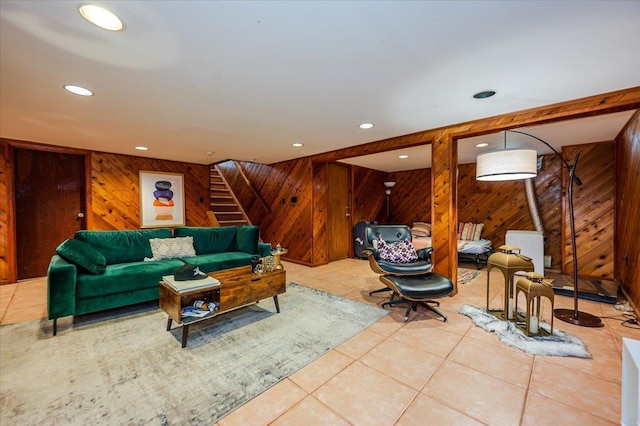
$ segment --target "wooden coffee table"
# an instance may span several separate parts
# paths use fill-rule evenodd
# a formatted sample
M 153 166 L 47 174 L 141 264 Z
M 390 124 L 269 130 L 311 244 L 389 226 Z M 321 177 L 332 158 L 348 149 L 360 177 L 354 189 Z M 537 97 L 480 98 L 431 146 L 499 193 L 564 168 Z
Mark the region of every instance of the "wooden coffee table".
M 283 269 L 264 273 L 259 280 L 255 280 L 250 265 L 209 273 L 209 275 L 219 280 L 221 284 L 179 292 L 163 281 L 160 281 L 160 307 L 168 314 L 167 331 L 171 329 L 173 321 L 182 326 L 182 348 L 186 347 L 188 336 L 189 325 L 198 322 L 210 319 L 221 313 L 227 312 L 259 301 L 272 296 L 276 309 L 279 314 L 278 294 L 286 292 L 286 273 Z M 220 303 L 219 310 L 213 312 L 202 317 L 181 317 L 180 312 L 185 307 L 192 306 L 196 300 Z

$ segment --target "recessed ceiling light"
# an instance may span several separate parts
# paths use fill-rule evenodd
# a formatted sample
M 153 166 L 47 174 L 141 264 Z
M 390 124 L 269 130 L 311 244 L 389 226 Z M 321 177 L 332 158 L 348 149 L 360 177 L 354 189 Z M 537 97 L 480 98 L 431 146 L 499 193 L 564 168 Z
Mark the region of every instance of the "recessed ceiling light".
M 374 127 L 374 124 L 370 123 L 363 123 L 358 126 L 361 129 L 370 129 Z
M 138 150 L 142 151 L 146 151 L 150 148 L 143 146 L 136 146 L 135 149 Z
M 75 94 L 82 96 L 93 96 L 94 94 L 92 91 L 83 87 L 72 85 L 65 85 L 64 88 L 68 91 Z
M 474 146 L 480 148 L 486 147 L 490 144 L 487 143 L 479 143 Z
M 123 21 L 111 12 L 101 7 L 94 5 L 83 5 L 78 8 L 80 13 L 86 20 L 95 25 L 106 30 L 113 31 L 120 31 L 124 29 L 124 25 Z
M 292 143 L 292 146 L 295 147 L 301 147 L 305 146 L 301 143 L 297 142 L 296 143 Z
M 399 155 L 400 156 L 397 158 L 401 159 L 405 159 L 410 157 L 407 155 Z
M 477 93 L 473 95 L 473 98 L 478 99 L 483 99 L 491 97 L 495 95 L 496 93 L 497 92 L 492 90 L 488 90 L 486 91 L 482 91 Z

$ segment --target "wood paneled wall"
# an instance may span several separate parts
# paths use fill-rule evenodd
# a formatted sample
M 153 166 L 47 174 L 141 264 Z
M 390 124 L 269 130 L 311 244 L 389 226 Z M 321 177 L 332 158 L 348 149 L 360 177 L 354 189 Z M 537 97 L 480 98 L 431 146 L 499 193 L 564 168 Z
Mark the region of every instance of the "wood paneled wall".
M 354 224 L 363 221 L 375 221 L 382 223 L 386 223 L 386 197 L 384 183 L 388 178 L 388 173 L 358 166 L 351 166 L 352 172 L 352 185 L 353 191 L 352 214 Z M 393 194 L 395 201 L 397 195 Z
M 319 265 L 327 263 L 326 196 L 326 163 L 313 163 L 312 171 L 307 160 L 296 160 L 269 166 L 247 163 L 239 163 L 255 188 L 270 205 L 271 211 L 266 212 L 242 179 L 231 161 L 219 165 L 253 223 L 260 225 L 263 239 L 273 243 L 279 242 L 289 249 L 288 259 L 304 264 Z M 587 191 L 575 191 L 576 217 L 583 224 L 577 228 L 580 251 L 580 275 L 613 279 L 613 260 L 611 246 L 613 242 L 613 193 L 615 186 L 613 178 L 613 142 L 596 144 L 578 145 L 582 155 L 579 167 L 579 174 Z M 480 182 L 475 179 L 475 163 L 458 165 L 457 194 L 458 222 L 485 223 L 483 237 L 491 240 L 496 248 L 505 243 L 505 234 L 509 229 L 535 230 L 526 196 L 524 181 Z M 431 221 L 431 169 L 425 169 L 388 173 L 351 165 L 353 188 L 353 222 L 375 220 L 386 224 L 386 196 L 383 182 L 388 180 L 396 181 L 391 197 L 391 222 L 410 225 L 415 221 Z M 571 271 L 571 257 L 563 263 L 562 248 L 570 245 L 568 223 L 563 223 L 563 201 L 562 177 L 564 173 L 560 160 L 553 153 L 542 157 L 542 167 L 534 181 L 545 233 L 545 254 L 552 257 L 552 268 L 561 269 L 568 275 Z M 570 161 L 573 156 L 574 150 L 571 146 L 564 155 Z M 314 242 L 311 253 L 309 245 L 301 242 L 310 237 Z M 298 197 L 297 206 L 290 203 L 292 194 Z M 563 238 L 563 225 L 567 228 Z
M 390 173 L 388 179 L 397 183 L 392 189 L 391 200 L 391 222 L 397 224 L 405 224 L 410 226 L 417 221 L 431 223 L 431 169 L 418 169 L 407 171 Z
M 139 170 L 148 171 L 178 173 L 182 173 L 184 177 L 185 209 L 185 220 L 187 226 L 208 226 L 206 211 L 210 209 L 209 203 L 210 197 L 209 186 L 209 166 L 173 161 L 95 152 L 91 156 L 91 183 L 92 201 L 91 206 L 92 222 L 92 229 L 105 230 L 140 229 L 140 207 Z
M 264 165 L 246 162 L 236 162 L 242 170 L 252 186 L 269 205 L 269 211 L 265 210 L 257 200 L 255 194 L 244 181 L 234 163 L 230 161 L 224 162 L 217 165 L 253 224 L 260 225 L 262 240 L 274 244 L 279 243 L 288 249 L 285 259 L 307 265 L 320 265 L 328 263 L 328 255 L 326 162 L 312 162 L 308 159 L 300 159 L 271 165 Z M 351 165 L 352 193 L 352 223 L 375 220 L 384 223 L 386 203 L 383 182 L 388 178 L 388 173 Z M 290 202 L 293 196 L 297 197 L 297 203 Z
M 10 236 L 14 232 L 9 228 L 14 225 L 9 223 L 9 219 L 8 212 L 13 204 L 9 198 L 9 186 L 12 185 L 12 175 L 10 171 L 9 155 L 10 147 L 7 141 L 0 139 L 0 284 L 9 282 L 9 279 L 15 280 L 15 273 L 11 273 L 9 266 L 10 265 L 9 258 L 11 256 L 12 246 L 9 241 Z
M 314 186 L 315 172 L 309 159 L 301 159 L 270 165 L 266 165 L 248 162 L 237 162 L 254 188 L 268 204 L 270 211 L 266 211 L 242 178 L 234 163 L 229 161 L 217 165 L 252 223 L 260 226 L 262 240 L 273 245 L 280 244 L 289 250 L 283 258 L 309 265 L 314 264 L 314 258 L 321 255 L 321 250 L 313 250 L 313 236 L 326 234 L 326 219 L 322 220 L 321 215 L 314 214 Z M 291 202 L 291 197 L 298 197 L 295 203 Z M 321 190 L 326 186 L 322 181 Z M 326 243 L 318 246 L 326 248 Z M 316 197 L 322 195 L 317 192 Z
M 572 165 L 576 153 L 580 153 L 576 174 L 582 180 L 583 186 L 574 185 L 573 193 L 577 251 L 578 251 L 578 275 L 599 278 L 614 279 L 614 273 L 615 185 L 615 142 L 563 147 L 563 157 Z M 572 274 L 574 257 L 571 247 L 568 195 L 563 200 L 564 219 L 563 246 L 565 251 L 562 272 L 566 274 Z M 564 189 L 568 184 L 568 173 L 563 173 Z
M 210 193 L 209 186 L 209 166 L 180 162 L 97 152 L 89 152 L 91 160 L 87 167 L 91 179 L 90 192 L 87 197 L 91 200 L 91 216 L 87 218 L 87 229 L 108 230 L 117 229 L 140 229 L 140 208 L 139 175 L 140 170 L 180 173 L 184 174 L 185 198 L 185 221 L 188 226 L 209 226 L 206 212 L 209 208 Z M 4 140 L 0 140 L 0 217 L 0 283 L 15 282 L 16 274 L 7 269 L 15 267 L 15 240 L 7 218 L 12 215 L 13 203 L 7 189 L 13 182 L 11 163 L 9 158 L 10 144 Z M 24 148 L 52 150 L 57 148 L 45 145 L 20 141 L 10 141 Z
M 638 315 L 640 311 L 640 191 L 638 187 L 640 183 L 640 113 L 636 113 L 628 125 L 618 137 L 616 141 L 616 215 L 615 274 L 634 306 Z

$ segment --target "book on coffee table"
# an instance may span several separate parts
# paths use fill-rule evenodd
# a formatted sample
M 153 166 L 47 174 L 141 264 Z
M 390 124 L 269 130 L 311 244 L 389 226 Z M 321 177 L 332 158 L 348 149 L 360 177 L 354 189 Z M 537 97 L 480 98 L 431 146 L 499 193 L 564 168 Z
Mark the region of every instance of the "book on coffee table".
M 197 289 L 205 287 L 209 287 L 219 285 L 220 281 L 215 278 L 209 276 L 203 279 L 196 280 L 192 280 L 176 281 L 173 275 L 162 276 L 163 281 L 168 284 L 179 293 Z

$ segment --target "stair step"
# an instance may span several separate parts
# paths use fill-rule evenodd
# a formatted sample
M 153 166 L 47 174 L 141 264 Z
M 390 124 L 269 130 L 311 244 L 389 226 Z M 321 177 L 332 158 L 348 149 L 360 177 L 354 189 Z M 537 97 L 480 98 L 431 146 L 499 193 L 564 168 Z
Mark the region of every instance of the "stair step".
M 214 213 L 219 221 L 244 221 L 244 219 L 241 212 L 214 212 Z
M 217 221 L 219 222 L 221 226 L 237 226 L 246 225 L 247 223 L 247 221 L 243 220 L 232 220 L 226 221 L 221 220 Z
M 235 203 L 233 204 L 224 204 L 222 205 L 218 204 L 214 206 L 211 206 L 211 211 L 212 211 L 217 214 L 218 213 L 233 213 L 239 211 L 238 207 Z

